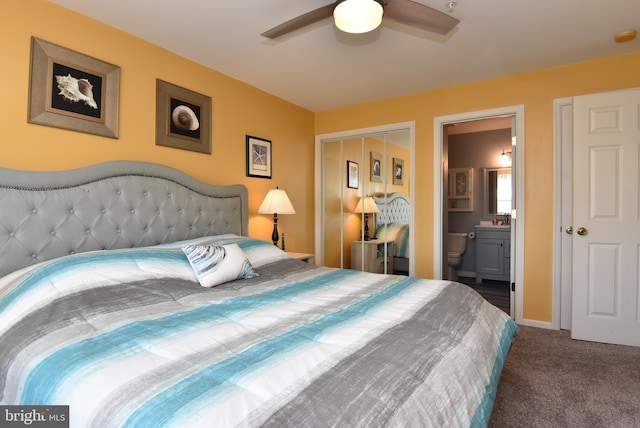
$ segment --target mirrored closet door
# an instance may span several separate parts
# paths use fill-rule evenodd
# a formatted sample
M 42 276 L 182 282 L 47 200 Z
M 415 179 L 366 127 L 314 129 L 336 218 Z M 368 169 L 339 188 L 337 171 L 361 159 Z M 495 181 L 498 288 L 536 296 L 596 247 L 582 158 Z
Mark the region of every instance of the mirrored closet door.
M 374 133 L 323 139 L 320 143 L 320 196 L 321 253 L 319 258 L 325 266 L 384 273 L 410 274 L 411 236 L 411 221 L 410 182 L 412 163 L 411 155 L 412 133 L 410 129 L 399 129 Z

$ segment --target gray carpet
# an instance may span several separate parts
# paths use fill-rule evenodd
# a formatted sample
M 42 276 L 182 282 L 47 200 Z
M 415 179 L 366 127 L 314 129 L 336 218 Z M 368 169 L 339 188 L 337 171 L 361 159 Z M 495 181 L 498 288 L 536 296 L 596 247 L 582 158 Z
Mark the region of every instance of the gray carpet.
M 557 331 L 521 326 L 507 358 L 498 388 L 494 409 L 489 423 L 489 427 L 608 427 L 640 427 L 640 347 L 630 347 L 571 340 L 569 331 Z

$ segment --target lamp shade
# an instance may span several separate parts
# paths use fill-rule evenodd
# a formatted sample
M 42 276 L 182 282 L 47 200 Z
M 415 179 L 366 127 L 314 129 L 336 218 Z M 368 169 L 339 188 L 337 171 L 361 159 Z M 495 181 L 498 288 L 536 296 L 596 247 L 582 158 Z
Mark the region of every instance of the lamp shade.
M 372 197 L 369 196 L 362 198 L 358 201 L 355 210 L 356 213 L 375 213 L 379 212 L 378 206 L 375 202 Z
M 381 4 L 374 0 L 345 0 L 336 6 L 333 13 L 335 24 L 339 29 L 345 32 L 358 34 L 371 31 L 378 27 L 382 22 L 383 8 Z
M 269 191 L 258 210 L 258 214 L 295 214 L 295 210 L 292 205 L 285 191 L 277 188 Z

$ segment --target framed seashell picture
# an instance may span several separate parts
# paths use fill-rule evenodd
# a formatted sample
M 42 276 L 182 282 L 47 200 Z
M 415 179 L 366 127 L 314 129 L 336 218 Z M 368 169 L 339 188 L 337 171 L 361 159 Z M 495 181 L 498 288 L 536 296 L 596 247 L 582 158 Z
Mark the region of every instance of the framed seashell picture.
M 272 164 L 271 141 L 264 139 L 248 135 L 246 135 L 246 176 L 272 179 Z
M 211 154 L 212 112 L 212 103 L 211 98 L 188 89 L 157 79 L 156 83 L 156 145 L 165 146 Z
M 28 117 L 29 123 L 56 127 L 114 138 L 118 138 L 118 114 L 120 67 L 46 41 L 32 37 Z

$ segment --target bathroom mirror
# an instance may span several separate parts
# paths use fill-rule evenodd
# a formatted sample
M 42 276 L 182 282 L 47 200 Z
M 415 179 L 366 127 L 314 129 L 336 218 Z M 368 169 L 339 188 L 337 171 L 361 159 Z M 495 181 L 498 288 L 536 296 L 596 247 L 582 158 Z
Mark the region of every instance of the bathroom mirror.
M 511 168 L 485 168 L 484 173 L 484 214 L 486 218 L 500 214 L 510 213 L 512 205 L 512 181 Z

